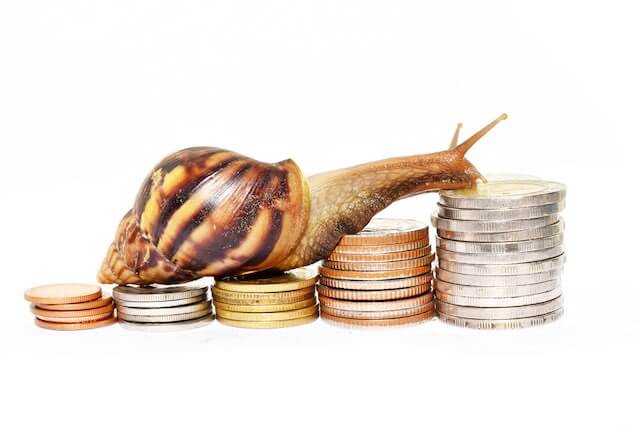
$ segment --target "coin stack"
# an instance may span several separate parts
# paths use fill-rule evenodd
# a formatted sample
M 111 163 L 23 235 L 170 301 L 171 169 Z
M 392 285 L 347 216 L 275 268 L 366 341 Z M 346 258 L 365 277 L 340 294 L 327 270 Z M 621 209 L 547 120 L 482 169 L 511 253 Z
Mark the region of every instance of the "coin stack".
M 321 278 L 318 288 L 322 318 L 331 322 L 351 326 L 392 326 L 422 322 L 434 317 L 431 268 L 433 256 L 429 242 L 427 225 L 414 220 L 378 218 L 373 220 L 358 234 L 344 236 L 338 245 L 320 267 Z
M 122 285 L 114 288 L 113 295 L 117 309 L 119 323 L 124 327 L 131 329 L 158 331 L 168 331 L 190 329 L 200 327 L 209 323 L 213 320 L 211 301 L 208 297 L 208 286 L 168 286 L 160 285 L 144 286 Z
M 512 180 L 502 179 L 478 185 L 476 189 L 441 192 L 437 213 L 431 218 L 437 231 L 436 306 L 439 318 L 447 323 L 470 328 L 518 328 L 545 324 L 558 318 L 564 313 L 561 286 L 561 275 L 565 258 L 563 244 L 564 223 L 559 214 L 565 206 L 565 186 L 558 183 L 533 180 Z
M 78 330 L 91 329 L 109 325 L 115 322 L 112 298 L 108 296 L 103 296 L 101 287 L 96 285 L 74 284 L 57 284 L 36 287 L 25 291 L 25 299 L 32 303 L 31 310 L 36 317 L 35 322 L 37 326 L 47 329 L 56 330 Z
M 310 323 L 316 320 L 318 316 L 318 308 L 315 292 L 315 287 L 317 280 L 317 273 L 308 268 L 299 268 L 285 273 L 275 275 L 266 273 L 262 273 L 225 278 L 217 280 L 212 288 L 212 292 L 217 318 L 221 323 L 236 327 L 258 329 L 270 329 L 296 326 Z

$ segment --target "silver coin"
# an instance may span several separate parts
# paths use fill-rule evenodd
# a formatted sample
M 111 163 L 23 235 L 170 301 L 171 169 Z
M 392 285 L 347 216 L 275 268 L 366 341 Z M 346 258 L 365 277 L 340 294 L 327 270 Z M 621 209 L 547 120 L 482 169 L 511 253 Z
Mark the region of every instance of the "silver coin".
M 459 232 L 482 233 L 497 233 L 518 231 L 535 229 L 547 226 L 555 223 L 559 221 L 560 215 L 554 214 L 535 218 L 519 220 L 497 221 L 482 221 L 456 220 L 440 217 L 434 214 L 432 217 L 432 224 L 439 230 L 443 230 Z
M 557 203 L 565 199 L 566 193 L 566 188 L 563 184 L 548 181 L 520 179 L 504 179 L 500 180 L 491 180 L 486 183 L 480 183 L 473 189 L 440 191 L 440 203 L 447 206 L 464 209 L 496 209 L 535 206 Z
M 558 222 L 547 226 L 526 230 L 508 232 L 492 233 L 478 233 L 450 231 L 442 229 L 437 230 L 438 236 L 451 240 L 474 242 L 513 242 L 539 239 L 553 236 L 564 232 L 564 222 L 561 217 Z
M 125 329 L 148 332 L 169 332 L 190 330 L 205 326 L 211 323 L 215 317 L 210 314 L 208 314 L 203 317 L 191 320 L 168 323 L 139 323 L 127 321 L 119 319 L 118 323 Z
M 190 298 L 206 294 L 208 287 L 206 286 L 159 286 L 161 285 L 147 286 L 120 285 L 113 289 L 113 297 L 115 300 L 138 301 L 166 301 Z
M 559 245 L 563 243 L 563 234 L 557 234 L 557 235 L 545 238 L 521 241 L 517 242 L 465 242 L 447 239 L 440 237 L 436 237 L 436 246 L 449 251 L 468 253 L 483 253 L 490 254 L 517 253 L 536 251 L 551 248 Z
M 438 259 L 438 268 L 456 273 L 472 275 L 503 276 L 535 274 L 558 269 L 562 267 L 566 261 L 566 255 L 562 255 L 548 260 L 518 264 L 490 265 L 474 264 L 468 264 Z
M 562 265 L 558 268 L 553 270 L 542 271 L 538 273 L 530 274 L 508 275 L 493 275 L 463 274 L 457 273 L 438 268 L 436 269 L 436 273 L 438 280 L 458 285 L 478 287 L 506 287 L 520 286 L 540 283 L 560 278 L 563 270 Z
M 116 305 L 119 307 L 152 308 L 156 308 L 171 307 L 181 306 L 201 302 L 207 300 L 207 294 L 201 294 L 203 295 L 190 298 L 176 300 L 160 301 L 138 301 L 116 300 Z
M 453 295 L 448 294 L 441 291 L 436 291 L 436 298 L 443 302 L 460 306 L 473 307 L 510 307 L 527 306 L 547 302 L 559 297 L 562 293 L 561 287 L 556 288 L 542 293 L 530 295 L 510 297 L 472 297 Z
M 212 308 L 196 312 L 164 316 L 156 315 L 149 316 L 141 315 L 134 315 L 118 312 L 118 318 L 126 321 L 140 323 L 163 323 L 178 322 L 200 318 L 212 314 Z
M 449 206 L 438 205 L 438 216 L 444 218 L 459 220 L 490 221 L 510 221 L 515 220 L 532 219 L 557 214 L 563 210 L 565 206 L 565 201 L 546 205 L 517 208 L 495 209 L 462 209 L 447 207 Z
M 562 308 L 563 301 L 563 297 L 561 296 L 553 300 L 541 303 L 516 307 L 501 307 L 495 308 L 473 307 L 469 307 L 450 304 L 436 299 L 436 311 L 452 316 L 476 319 L 491 320 L 514 319 L 537 316 L 546 314 Z
M 477 329 L 511 329 L 532 327 L 546 324 L 559 319 L 564 314 L 564 309 L 562 308 L 549 313 L 537 316 L 514 319 L 494 320 L 471 319 L 453 316 L 443 313 L 438 313 L 439 319 L 446 323 L 461 327 Z
M 453 284 L 442 280 L 435 280 L 435 284 L 436 290 L 452 295 L 476 298 L 507 298 L 525 296 L 538 294 L 560 288 L 561 284 L 560 278 L 543 282 L 525 285 L 511 286 L 474 286 Z M 513 277 L 511 276 L 501 276 L 504 277 Z
M 494 254 L 474 253 L 465 253 L 448 251 L 441 248 L 436 248 L 436 253 L 439 259 L 469 264 L 486 264 L 490 265 L 499 264 L 519 264 L 545 260 L 556 257 L 564 253 L 563 245 L 559 245 L 554 247 L 536 251 L 509 253 Z
M 207 309 L 211 308 L 211 300 L 206 300 L 198 303 L 179 306 L 159 308 L 140 308 L 134 307 L 118 306 L 118 314 L 134 315 L 141 316 L 167 316 L 185 314 L 207 310 Z

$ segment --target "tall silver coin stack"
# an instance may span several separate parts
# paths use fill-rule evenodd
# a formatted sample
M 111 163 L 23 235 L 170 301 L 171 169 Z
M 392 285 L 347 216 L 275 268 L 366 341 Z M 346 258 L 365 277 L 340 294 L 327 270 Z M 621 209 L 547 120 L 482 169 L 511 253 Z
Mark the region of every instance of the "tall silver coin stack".
M 436 292 L 436 309 L 440 319 L 456 326 L 485 329 L 529 327 L 544 324 L 557 319 L 563 314 L 561 279 L 565 257 L 563 244 L 564 222 L 560 215 L 565 205 L 566 186 L 554 182 L 518 179 L 501 179 L 480 184 L 474 190 L 441 191 L 439 205 L 431 220 L 437 231 L 436 249 L 437 263 L 435 284 Z
M 191 329 L 206 325 L 213 320 L 211 299 L 208 297 L 208 286 L 170 286 L 154 285 L 146 286 L 122 285 L 113 288 L 113 298 L 116 305 L 118 321 L 124 327 L 131 329 L 158 331 L 167 331 Z

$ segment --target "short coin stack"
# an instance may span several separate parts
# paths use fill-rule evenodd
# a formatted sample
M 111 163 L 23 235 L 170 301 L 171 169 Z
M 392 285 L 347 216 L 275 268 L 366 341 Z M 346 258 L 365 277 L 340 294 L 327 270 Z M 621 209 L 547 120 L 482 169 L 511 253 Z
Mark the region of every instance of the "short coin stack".
M 25 299 L 32 303 L 31 310 L 36 317 L 35 322 L 37 326 L 47 329 L 56 330 L 78 330 L 91 329 L 109 325 L 115 323 L 113 302 L 111 297 L 102 295 L 101 287 L 96 285 L 74 284 L 57 284 L 40 286 L 25 291 Z
M 318 308 L 315 292 L 315 287 L 317 280 L 317 273 L 308 268 L 299 268 L 282 274 L 272 275 L 263 273 L 217 279 L 212 288 L 212 292 L 217 318 L 221 323 L 235 327 L 257 329 L 270 329 L 296 326 L 310 323 L 316 320 L 318 316 Z
M 338 245 L 320 267 L 320 284 L 318 288 L 322 318 L 331 322 L 353 326 L 392 326 L 422 322 L 433 317 L 434 311 L 433 303 L 431 267 L 433 256 L 429 242 L 427 225 L 414 220 L 381 218 L 372 220 L 363 231 L 357 234 L 344 236 Z
M 168 331 L 190 329 L 206 325 L 213 320 L 211 301 L 208 297 L 208 286 L 166 286 L 162 285 L 144 286 L 122 285 L 114 288 L 113 295 L 116 304 L 119 321 L 123 328 L 156 331 Z
M 533 180 L 509 180 L 503 179 L 477 185 L 477 189 L 441 192 L 438 210 L 432 219 L 437 231 L 437 248 L 438 264 L 435 283 L 438 317 L 445 322 L 464 327 L 489 329 L 498 328 L 518 328 L 539 325 L 555 320 L 563 314 L 563 303 L 561 287 L 561 275 L 565 258 L 563 244 L 564 223 L 560 215 L 565 203 L 565 186 L 558 183 Z

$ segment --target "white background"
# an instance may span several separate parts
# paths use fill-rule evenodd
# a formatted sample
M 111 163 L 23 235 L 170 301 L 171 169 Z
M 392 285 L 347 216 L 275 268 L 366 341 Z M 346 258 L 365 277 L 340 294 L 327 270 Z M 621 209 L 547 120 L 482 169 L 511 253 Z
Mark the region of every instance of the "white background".
M 510 425 L 637 425 L 640 342 L 638 263 L 638 38 L 637 13 L 631 2 L 363 1 L 24 1 L 0 2 L 0 169 L 2 290 L 2 417 L 13 424 L 55 425 L 158 424 L 263 424 Z M 58 333 L 36 329 L 22 294 L 27 287 L 50 282 L 92 281 L 121 216 L 129 208 L 144 176 L 161 157 L 177 149 L 195 145 L 222 146 L 268 162 L 293 157 L 308 175 L 375 159 L 445 149 L 457 121 L 465 122 L 465 137 L 504 111 L 511 116 L 468 153 L 482 173 L 516 172 L 562 181 L 568 186 L 566 247 L 569 258 L 564 278 L 566 314 L 561 321 L 540 328 L 501 332 L 462 330 L 435 321 L 419 327 L 377 331 L 349 331 L 320 322 L 289 330 L 265 331 L 238 330 L 218 324 L 193 332 L 146 335 L 114 327 L 77 333 Z M 437 196 L 429 194 L 395 204 L 384 215 L 428 220 Z

